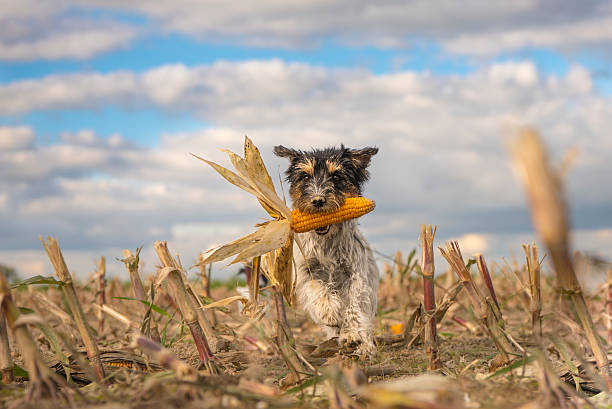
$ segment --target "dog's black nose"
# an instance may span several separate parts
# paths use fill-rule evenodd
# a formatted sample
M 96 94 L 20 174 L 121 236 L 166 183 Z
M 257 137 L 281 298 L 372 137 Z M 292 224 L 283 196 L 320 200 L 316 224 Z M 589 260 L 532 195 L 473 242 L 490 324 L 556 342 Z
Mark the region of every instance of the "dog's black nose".
M 321 198 L 317 198 L 312 201 L 313 206 L 317 208 L 321 208 L 324 204 L 325 203 L 325 199 Z

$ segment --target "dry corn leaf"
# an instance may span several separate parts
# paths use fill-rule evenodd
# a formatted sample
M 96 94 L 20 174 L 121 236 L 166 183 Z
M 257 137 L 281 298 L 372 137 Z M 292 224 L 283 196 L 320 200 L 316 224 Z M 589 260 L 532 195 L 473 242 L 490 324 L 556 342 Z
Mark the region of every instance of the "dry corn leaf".
M 291 236 L 291 227 L 289 221 L 284 219 L 276 221 L 271 221 L 266 223 L 253 233 L 238 239 L 228 244 L 217 247 L 210 250 L 204 254 L 199 264 L 206 264 L 221 261 L 231 256 L 238 254 L 230 264 L 234 264 L 238 262 L 248 260 L 251 258 L 274 250 L 285 245 Z
M 252 240 L 252 244 L 247 248 L 242 251 L 234 258 L 230 264 L 234 264 L 243 261 L 251 260 L 254 257 L 267 253 L 290 244 L 292 246 L 291 238 L 293 234 L 291 229 L 291 225 L 289 221 L 285 219 L 282 219 L 277 221 L 270 221 L 259 228 L 256 233 L 260 233 L 257 238 Z
M 268 266 L 270 271 L 270 274 L 275 282 L 279 283 L 280 289 L 287 302 L 291 305 L 293 304 L 293 289 L 294 279 L 292 266 L 293 256 L 293 232 L 289 232 L 291 237 L 284 246 L 275 250 L 274 257 L 270 257 Z
M 222 307 L 225 307 L 233 303 L 238 301 L 242 303 L 244 306 L 248 301 L 248 299 L 240 295 L 239 295 L 229 297 L 204 305 L 199 308 L 206 309 Z
M 250 187 L 246 181 L 235 173 L 228 169 L 211 161 L 209 161 L 199 156 L 192 153 L 191 155 L 209 165 L 228 181 L 238 187 L 254 195 L 257 195 L 255 191 Z
M 251 188 L 256 191 L 256 196 L 262 201 L 275 210 L 275 213 L 278 212 L 284 217 L 289 220 L 291 220 L 291 211 L 287 205 L 279 198 L 275 191 L 258 180 L 258 173 L 250 168 L 249 164 L 242 158 L 238 155 L 228 150 L 221 150 L 228 155 L 238 174 L 248 183 Z
M 252 177 L 261 183 L 266 186 L 276 194 L 273 182 L 268 172 L 257 148 L 248 137 L 245 136 L 244 151 L 244 159 Z M 258 199 L 263 208 L 274 218 L 279 218 L 280 216 L 275 210 L 260 199 Z

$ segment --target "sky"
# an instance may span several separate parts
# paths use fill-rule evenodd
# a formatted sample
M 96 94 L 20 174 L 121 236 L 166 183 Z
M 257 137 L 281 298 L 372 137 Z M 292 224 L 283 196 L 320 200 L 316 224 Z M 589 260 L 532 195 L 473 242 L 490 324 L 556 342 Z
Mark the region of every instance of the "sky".
M 50 235 L 58 239 L 70 270 L 83 279 L 94 270 L 97 257 L 106 256 L 109 274 L 127 276 L 119 259 L 123 250 L 143 246 L 144 274 L 152 273 L 156 262 L 151 243 L 166 239 L 172 252 L 179 253 L 184 265 L 191 265 L 198 253 L 248 233 L 266 216 L 255 199 L 226 182 L 189 152 L 229 165 L 219 147 L 241 152 L 244 135 L 248 135 L 259 148 L 275 180 L 280 180 L 287 163 L 271 153 L 276 144 L 302 149 L 343 144 L 350 147 L 377 146 L 381 151 L 372 159 L 371 178 L 363 193 L 377 202 L 376 210 L 359 221 L 380 262 L 399 249 L 407 253 L 417 246 L 421 223 L 437 224 L 436 245 L 457 238 L 466 256 L 481 251 L 491 262 L 520 257 L 522 244 L 535 240 L 523 190 L 514 173 L 507 148 L 513 131 L 524 125 L 539 129 L 556 162 L 576 153 L 566 173 L 566 194 L 570 202 L 573 248 L 612 261 L 612 135 L 612 2 L 600 1 L 521 0 L 506 2 L 440 0 L 384 1 L 266 0 L 251 2 L 175 0 L 146 1 L 92 0 L 0 0 L 0 263 L 15 267 L 22 277 L 53 274 L 38 237 Z M 222 278 L 235 273 L 235 269 L 217 267 L 214 273 Z

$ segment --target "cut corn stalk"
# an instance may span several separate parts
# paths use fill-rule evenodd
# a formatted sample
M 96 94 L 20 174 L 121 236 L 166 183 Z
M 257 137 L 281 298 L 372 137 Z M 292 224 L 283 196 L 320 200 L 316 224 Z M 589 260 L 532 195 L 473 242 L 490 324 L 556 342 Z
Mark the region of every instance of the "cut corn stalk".
M 94 368 L 98 381 L 102 382 L 105 378 L 104 370 L 99 358 L 99 350 L 96 341 L 91 333 L 86 321 L 81 305 L 79 301 L 74 287 L 72 278 L 67 267 L 57 241 L 49 236 L 46 243 L 40 236 L 40 239 L 45 249 L 55 271 L 62 284 L 62 290 L 82 339 L 86 349 L 89 360 Z
M 202 281 L 202 285 L 204 289 L 205 296 L 209 299 L 212 299 L 211 294 L 210 283 L 211 285 L 212 262 L 208 266 L 205 264 L 200 264 L 199 267 Z M 217 319 L 216 314 L 214 309 L 210 309 L 209 316 L 210 322 L 213 327 L 217 325 Z M 203 259 L 201 253 L 199 256 L 199 260 Z
M 522 245 L 526 256 L 526 263 L 528 272 L 529 284 L 530 308 L 532 319 L 532 332 L 539 340 L 542 335 L 542 327 L 541 312 L 542 308 L 541 299 L 540 262 L 538 259 L 538 253 L 536 245 L 532 244 L 533 245 Z
M 106 278 L 105 280 L 106 268 L 105 257 L 101 256 L 99 261 L 98 268 L 96 276 L 97 280 L 97 286 L 98 306 L 100 307 L 98 311 L 98 333 L 101 337 L 104 329 L 104 314 L 101 308 L 103 307 L 106 302 L 105 297 L 105 290 Z
M 423 276 L 424 294 L 424 317 L 423 321 L 425 324 L 424 341 L 428 357 L 428 370 L 440 369 L 441 365 L 438 348 L 437 337 L 437 324 L 435 316 L 434 268 L 434 263 L 433 242 L 436 232 L 436 228 L 429 225 L 421 225 L 421 245 L 422 249 L 421 268 Z
M 597 366 L 606 382 L 608 390 L 612 390 L 612 376 L 610 372 L 608 357 L 601 343 L 585 301 L 580 283 L 577 278 L 570 252 L 568 227 L 569 225 L 567 207 L 564 197 L 561 176 L 561 172 L 551 166 L 545 149 L 537 133 L 530 129 L 525 129 L 518 136 L 513 147 L 513 153 L 529 197 L 533 224 L 540 237 L 547 247 L 553 263 L 557 281 L 562 290 L 563 297 L 569 301 L 583 328 L 596 360 Z
M 300 233 L 306 232 L 325 226 L 360 217 L 374 210 L 376 204 L 373 200 L 362 197 L 350 197 L 345 199 L 344 204 L 338 209 L 331 211 L 306 213 L 297 209 L 292 211 L 292 227 L 295 232 Z
M 165 241 L 155 241 L 154 247 L 163 267 L 162 272 L 158 280 L 167 282 L 173 296 L 186 323 L 189 328 L 200 357 L 202 364 L 208 369 L 211 374 L 219 373 L 219 368 L 213 358 L 214 358 L 206 337 L 200 324 L 198 312 L 201 309 L 197 309 L 185 285 L 180 268 L 180 264 L 171 256 Z
M 121 260 L 125 265 L 130 275 L 130 279 L 132 290 L 133 295 L 135 299 L 141 300 L 145 300 L 147 299 L 141 279 L 138 271 L 139 257 L 141 248 L 136 249 L 136 255 L 134 256 L 130 250 L 126 249 L 123 250 L 123 254 L 124 258 Z M 143 310 L 147 311 L 146 310 L 146 306 L 145 308 L 143 304 Z
M 503 320 L 497 316 L 497 312 L 492 300 L 488 297 L 483 296 L 476 285 L 470 272 L 464 263 L 458 242 L 453 241 L 446 244 L 446 249 L 439 248 L 440 252 L 450 265 L 451 269 L 455 272 L 462 282 L 466 290 L 474 312 L 483 331 L 489 335 L 494 342 L 499 351 L 504 362 L 510 362 L 510 354 L 514 352 L 516 348 L 513 342 L 503 330 Z
M 306 371 L 295 350 L 295 340 L 288 322 L 282 294 L 278 288 L 273 287 L 273 296 L 276 309 L 277 321 L 277 340 L 280 354 L 291 372 L 279 383 L 284 386 L 289 386 L 301 381 L 304 376 L 303 375 Z
M 500 320 L 502 319 L 502 315 L 501 311 L 494 288 L 490 274 L 489 270 L 482 254 L 478 254 L 474 255 L 475 260 L 482 279 L 485 284 L 485 287 L 495 306 L 495 311 L 497 314 L 497 319 Z
M 158 343 L 160 340 L 160 335 L 157 326 L 157 322 L 155 317 L 152 313 L 152 307 L 155 301 L 155 294 L 153 286 L 151 286 L 150 298 L 146 296 L 142 282 L 139 273 L 139 256 L 142 248 L 137 248 L 135 257 L 130 250 L 126 249 L 123 250 L 123 254 L 124 258 L 120 260 L 124 263 L 130 275 L 130 280 L 133 296 L 135 299 L 145 301 L 149 298 L 149 306 L 139 303 L 141 310 L 144 315 L 141 327 L 141 332 L 146 336 L 148 336 Z
M 2 273 L 0 273 L 0 305 L 3 315 L 2 320 L 6 319 L 6 323 L 11 330 L 16 343 L 20 350 L 29 378 L 29 385 L 26 400 L 36 400 L 46 397 L 57 397 L 56 384 L 63 384 L 62 380 L 51 371 L 44 362 L 41 356 L 37 345 L 31 335 L 27 327 L 27 321 L 20 320 L 21 315 L 13 300 L 8 283 Z

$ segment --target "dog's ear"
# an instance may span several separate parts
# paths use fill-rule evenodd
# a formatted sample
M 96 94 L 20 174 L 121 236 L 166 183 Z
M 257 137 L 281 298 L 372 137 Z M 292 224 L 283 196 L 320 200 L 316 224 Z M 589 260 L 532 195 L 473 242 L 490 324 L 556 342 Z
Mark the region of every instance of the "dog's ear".
M 292 160 L 299 155 L 299 152 L 293 149 L 287 148 L 281 145 L 277 145 L 279 146 L 275 146 L 273 150 L 276 156 L 283 157 L 289 158 L 291 160 Z
M 357 168 L 363 169 L 367 168 L 370 162 L 372 156 L 373 156 L 378 152 L 378 148 L 374 147 L 367 147 L 365 148 L 351 151 L 351 157 L 353 162 Z

